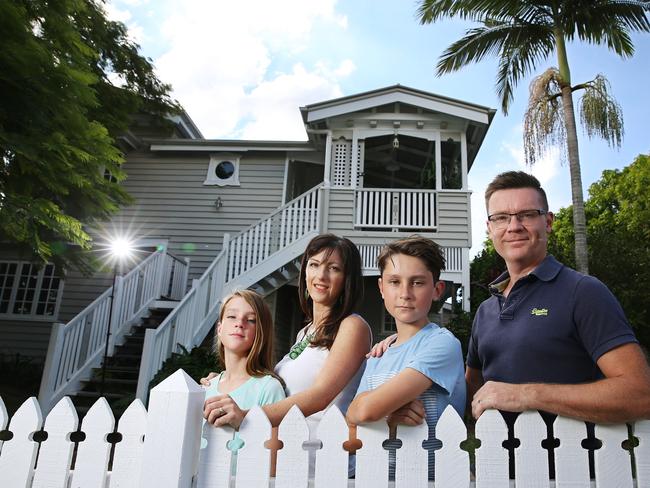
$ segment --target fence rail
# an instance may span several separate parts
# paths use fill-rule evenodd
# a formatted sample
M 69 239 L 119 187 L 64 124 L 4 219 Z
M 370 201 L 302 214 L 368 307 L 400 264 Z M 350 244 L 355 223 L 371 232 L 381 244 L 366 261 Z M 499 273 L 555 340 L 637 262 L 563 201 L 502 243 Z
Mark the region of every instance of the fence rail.
M 355 227 L 362 228 L 378 228 L 431 230 L 437 228 L 436 203 L 436 190 L 402 190 L 380 189 L 357 189 L 355 193 L 356 204 Z
M 108 328 L 111 332 L 108 347 L 108 355 L 112 355 L 114 346 L 120 342 L 131 326 L 146 314 L 149 306 L 153 301 L 165 295 L 178 299 L 182 296 L 187 278 L 188 264 L 162 250 L 150 255 L 123 277 L 116 276 L 114 284 L 67 324 L 54 324 L 51 335 L 39 396 L 44 408 L 48 410 L 65 395 L 74 391 L 79 387 L 81 380 L 88 378 L 92 369 L 100 365 L 106 345 Z
M 517 419 L 514 434 L 521 444 L 514 451 L 515 479 L 509 480 L 508 452 L 502 445 L 508 437 L 506 425 L 498 411 L 488 411 L 477 421 L 475 431 L 481 445 L 476 451 L 474 475 L 470 472 L 469 455 L 459 444 L 468 437 L 466 427 L 451 406 L 444 412 L 436 427 L 436 437 L 443 445 L 435 453 L 435 483 L 427 480 L 427 456 L 421 442 L 427 437 L 427 426 L 398 428 L 397 435 L 402 443 L 396 454 L 396 476 L 394 481 L 388 481 L 388 454 L 382 445 L 389 435 L 385 421 L 358 427 L 356 436 L 363 444 L 356 454 L 356 480 L 347 479 L 348 453 L 342 447 L 352 434 L 339 410 L 334 406 L 326 412 L 315 435 L 322 445 L 315 451 L 316 465 L 314 477 L 308 478 L 308 452 L 301 447 L 310 434 L 304 418 L 298 407 L 293 407 L 280 424 L 278 437 L 284 446 L 278 451 L 276 478 L 269 478 L 270 455 L 264 444 L 271 436 L 271 425 L 260 408 L 251 409 L 237 433 L 245 443 L 235 457 L 226 445 L 235 433 L 229 428 L 200 427 L 204 390 L 180 370 L 152 390 L 148 413 L 138 399 L 122 415 L 117 426 L 119 442 L 111 443 L 109 433 L 115 435 L 115 419 L 105 399 L 100 398 L 86 415 L 79 429 L 77 415 L 68 397 L 61 399 L 44 421 L 36 399 L 28 399 L 10 420 L 0 398 L 0 430 L 8 430 L 12 435 L 9 441 L 0 442 L 0 485 L 4 487 L 163 488 L 228 487 L 233 473 L 236 485 L 242 487 L 332 487 L 379 488 L 391 486 L 443 488 L 552 487 L 640 488 L 650 486 L 650 420 L 639 421 L 631 427 L 639 445 L 632 448 L 633 456 L 621 446 L 628 438 L 628 425 L 595 425 L 595 435 L 603 444 L 594 454 L 595 479 L 589 479 L 588 451 L 580 444 L 587 435 L 585 423 L 559 416 L 555 421 L 553 436 L 559 440 L 559 447 L 554 449 L 555 479 L 549 480 L 548 451 L 541 446 L 547 435 L 545 423 L 537 412 L 526 412 Z M 77 429 L 86 435 L 77 445 L 70 437 Z M 46 440 L 39 443 L 32 436 L 42 429 L 48 434 Z M 201 435 L 207 440 L 207 447 L 199 449 Z M 72 467 L 73 452 L 77 460 Z
M 179 304 L 156 329 L 147 330 L 141 362 L 136 397 L 145 401 L 150 381 L 168 357 L 174 352 L 179 352 L 181 346 L 188 350 L 197 345 L 203 340 L 216 320 L 222 296 L 226 287 L 233 288 L 238 278 L 303 238 L 319 229 L 319 202 L 320 184 L 279 208 L 263 219 L 241 232 L 231 239 L 226 234 L 222 250 L 199 279 L 194 281 L 192 288 Z

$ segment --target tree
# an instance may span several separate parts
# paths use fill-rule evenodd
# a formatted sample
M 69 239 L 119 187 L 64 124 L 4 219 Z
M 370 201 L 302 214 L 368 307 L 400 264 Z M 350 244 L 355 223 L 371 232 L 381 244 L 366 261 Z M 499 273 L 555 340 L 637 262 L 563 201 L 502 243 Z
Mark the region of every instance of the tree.
M 131 199 L 118 183 L 126 177 L 121 168 L 123 156 L 115 138 L 127 130 L 135 114 L 146 114 L 162 125 L 164 116 L 178 111 L 178 106 L 169 96 L 170 87 L 160 82 L 155 75 L 151 62 L 138 53 L 139 47 L 129 39 L 125 25 L 107 19 L 101 3 L 94 0 L 16 0 L 0 4 L 0 138 L 0 241 L 16 245 L 32 258 L 42 262 L 53 261 L 58 265 L 83 264 L 75 250 L 90 248 L 91 238 L 85 229 L 106 219 Z
M 496 87 L 505 115 L 513 98 L 513 91 L 519 80 L 531 73 L 539 62 L 555 53 L 559 68 L 550 70 L 533 83 L 525 146 L 528 163 L 534 163 L 537 151 L 536 143 L 553 143 L 565 139 L 571 179 L 575 241 L 576 267 L 585 274 L 589 271 L 585 220 L 581 173 L 573 99 L 573 91 L 587 89 L 587 101 L 583 100 L 582 119 L 586 124 L 588 135 L 603 135 L 610 143 L 619 144 L 622 133 L 620 110 L 608 94 L 606 81 L 601 77 L 587 83 L 573 85 L 565 43 L 575 39 L 592 44 L 605 45 L 621 57 L 631 57 L 635 50 L 628 33 L 635 31 L 650 32 L 650 24 L 645 12 L 650 9 L 650 0 L 527 0 L 519 1 L 497 0 L 422 0 L 417 14 L 424 25 L 446 17 L 458 17 L 480 22 L 481 26 L 468 30 L 463 38 L 453 43 L 444 51 L 437 64 L 438 75 L 459 70 L 467 64 L 480 61 L 489 54 L 496 54 L 499 59 Z
M 607 285 L 619 300 L 640 341 L 646 348 L 650 347 L 650 304 L 647 298 L 650 281 L 650 207 L 650 155 L 639 155 L 633 163 L 622 170 L 605 170 L 600 179 L 589 187 L 589 199 L 585 202 L 590 259 L 593 274 Z M 570 264 L 572 260 L 573 229 L 571 224 L 572 212 L 568 207 L 558 212 L 549 241 L 549 251 L 566 264 Z

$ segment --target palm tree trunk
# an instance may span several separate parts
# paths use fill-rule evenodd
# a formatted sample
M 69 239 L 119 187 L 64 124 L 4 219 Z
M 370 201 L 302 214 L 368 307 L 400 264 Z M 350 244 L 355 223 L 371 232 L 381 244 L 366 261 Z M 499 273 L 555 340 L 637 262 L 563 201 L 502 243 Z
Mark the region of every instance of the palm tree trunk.
M 588 259 L 586 225 L 586 221 L 582 186 L 577 134 L 573 101 L 572 96 L 572 90 L 570 85 L 563 84 L 562 89 L 562 98 L 565 128 L 566 128 L 568 155 L 571 182 L 573 209 L 573 214 L 575 242 L 575 249 L 576 269 L 583 273 L 588 274 Z

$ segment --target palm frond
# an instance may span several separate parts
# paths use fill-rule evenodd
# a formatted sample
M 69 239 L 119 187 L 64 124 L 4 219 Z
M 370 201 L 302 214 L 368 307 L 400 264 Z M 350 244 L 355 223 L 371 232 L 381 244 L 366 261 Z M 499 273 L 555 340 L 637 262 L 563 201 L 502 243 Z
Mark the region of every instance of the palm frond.
M 624 132 L 623 116 L 621 107 L 609 93 L 610 88 L 609 83 L 603 75 L 599 74 L 595 79 L 584 86 L 585 92 L 582 97 L 580 103 L 580 116 L 583 127 L 586 133 L 589 137 L 598 136 L 605 140 L 612 147 L 620 148 Z
M 450 18 L 457 17 L 464 20 L 469 20 L 480 21 L 486 17 L 501 18 L 516 17 L 523 7 L 528 7 L 521 2 L 514 0 L 421 0 L 416 12 L 416 16 L 422 25 L 435 22 L 444 18 Z

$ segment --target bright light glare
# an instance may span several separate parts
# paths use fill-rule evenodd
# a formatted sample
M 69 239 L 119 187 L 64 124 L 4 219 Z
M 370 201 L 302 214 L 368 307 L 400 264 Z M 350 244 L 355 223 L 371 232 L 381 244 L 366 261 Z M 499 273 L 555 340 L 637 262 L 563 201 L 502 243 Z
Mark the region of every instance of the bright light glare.
M 113 256 L 118 259 L 125 258 L 130 256 L 133 250 L 133 244 L 128 239 L 118 238 L 111 242 L 110 247 L 110 251 Z

